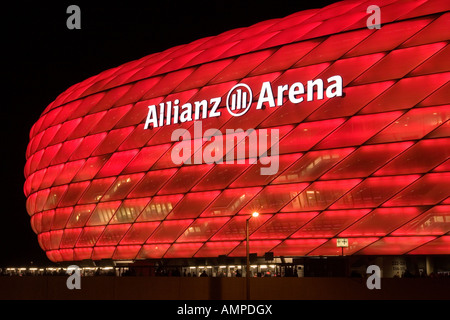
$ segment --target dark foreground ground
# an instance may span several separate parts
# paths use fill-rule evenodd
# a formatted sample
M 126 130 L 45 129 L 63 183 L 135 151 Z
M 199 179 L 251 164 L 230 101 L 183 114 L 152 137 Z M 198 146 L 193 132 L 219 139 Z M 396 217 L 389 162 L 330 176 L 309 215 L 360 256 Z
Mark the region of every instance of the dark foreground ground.
M 53 276 L 25 277 L 12 276 L 10 277 L 0 277 L 0 299 L 40 299 L 50 299 L 61 300 L 65 299 L 106 300 L 148 299 L 155 300 L 245 300 L 245 278 L 199 278 L 177 277 L 82 277 L 80 290 L 69 290 L 66 286 L 67 276 Z M 369 290 L 366 285 L 366 280 L 361 278 L 250 278 L 250 299 L 255 300 L 367 300 L 375 299 L 390 300 L 440 299 L 450 300 L 450 278 L 407 278 L 397 279 L 385 278 L 381 279 L 381 289 Z

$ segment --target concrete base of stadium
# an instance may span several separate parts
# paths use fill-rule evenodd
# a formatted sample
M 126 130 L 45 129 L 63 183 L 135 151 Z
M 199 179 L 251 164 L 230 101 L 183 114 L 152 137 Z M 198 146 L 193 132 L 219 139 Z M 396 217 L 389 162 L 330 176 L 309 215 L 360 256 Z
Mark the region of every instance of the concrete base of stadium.
M 206 278 L 166 277 L 117 277 L 109 276 L 81 277 L 81 289 L 69 290 L 66 285 L 67 276 L 47 276 L 25 277 L 10 276 L 12 277 L 0 277 L 0 299 L 17 300 L 23 299 L 54 300 L 76 299 L 95 300 L 126 300 L 130 299 L 137 300 L 141 299 L 154 300 L 245 300 L 246 278 Z M 365 278 L 275 278 L 250 278 L 250 299 L 255 300 L 358 300 L 373 299 L 394 300 L 413 299 L 450 299 L 450 278 L 405 278 L 401 279 L 381 278 L 381 289 L 367 289 Z

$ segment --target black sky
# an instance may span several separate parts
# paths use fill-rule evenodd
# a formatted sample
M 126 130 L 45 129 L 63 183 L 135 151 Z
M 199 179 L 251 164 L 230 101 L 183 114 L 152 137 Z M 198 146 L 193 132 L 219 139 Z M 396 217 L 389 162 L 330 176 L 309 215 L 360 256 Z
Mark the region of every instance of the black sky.
M 46 106 L 70 86 L 102 71 L 165 49 L 236 28 L 248 26 L 267 19 L 280 18 L 299 11 L 311 8 L 319 8 L 337 1 L 327 0 L 301 1 L 275 0 L 243 1 L 172 1 L 122 1 L 118 2 L 82 1 L 60 1 L 56 3 L 37 1 L 30 3 L 18 2 L 2 7 L 2 29 L 3 95 L 1 111 L 2 145 L 2 171 L 1 188 L 3 199 L 1 208 L 0 257 L 0 266 L 27 266 L 32 261 L 36 264 L 50 264 L 44 253 L 38 245 L 37 237 L 31 229 L 30 220 L 25 208 L 26 199 L 23 193 L 25 154 L 30 129 Z M 81 8 L 81 30 L 68 30 L 66 26 L 66 7 L 75 3 Z

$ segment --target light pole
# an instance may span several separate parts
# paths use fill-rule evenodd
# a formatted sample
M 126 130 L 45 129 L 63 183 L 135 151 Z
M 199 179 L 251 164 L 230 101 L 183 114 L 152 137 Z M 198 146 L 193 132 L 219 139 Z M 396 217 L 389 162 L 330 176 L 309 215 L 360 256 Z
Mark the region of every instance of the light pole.
M 249 251 L 249 221 L 252 217 L 256 217 L 259 216 L 259 212 L 253 212 L 251 216 L 247 219 L 246 220 L 246 299 L 250 301 L 250 280 L 249 282 L 250 274 L 250 270 Z

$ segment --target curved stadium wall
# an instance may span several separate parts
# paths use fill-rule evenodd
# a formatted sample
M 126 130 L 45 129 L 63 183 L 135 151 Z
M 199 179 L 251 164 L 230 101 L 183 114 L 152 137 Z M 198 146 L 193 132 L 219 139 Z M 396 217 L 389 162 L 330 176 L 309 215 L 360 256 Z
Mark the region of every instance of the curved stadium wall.
M 344 1 L 323 8 L 298 12 L 284 18 L 265 21 L 249 27 L 232 30 L 156 53 L 103 72 L 74 85 L 58 96 L 44 111 L 31 130 L 26 156 L 24 191 L 27 197 L 27 210 L 40 245 L 51 261 L 146 259 L 230 256 L 245 257 L 245 221 L 254 210 L 261 214 L 250 220 L 250 247 L 259 256 L 271 251 L 276 256 L 329 256 L 342 254 L 336 244 L 337 238 L 348 238 L 349 246 L 343 250 L 345 255 L 450 254 L 450 123 L 449 6 L 447 1 Z M 183 140 L 193 146 L 186 159 L 205 150 L 213 139 L 202 136 L 213 127 L 228 141 L 226 129 L 255 129 L 255 133 L 277 132 L 277 138 L 266 158 L 278 154 L 278 171 L 268 175 L 261 174 L 263 156 L 254 160 L 247 152 L 243 163 L 174 162 L 172 153 L 181 143 L 172 139 L 173 130 L 182 129 L 192 140 Z M 242 116 L 233 116 L 226 104 L 230 100 L 229 91 L 238 84 L 245 84 L 252 90 L 250 106 Z M 171 107 L 178 103 L 181 113 L 184 105 L 203 101 L 208 103 L 206 118 L 201 108 L 195 122 L 194 110 L 175 123 Z M 375 4 L 381 8 L 381 29 L 367 29 L 367 6 Z M 342 78 L 332 95 L 327 95 L 327 79 L 334 76 Z M 246 139 L 242 135 L 221 156 L 233 151 Z M 296 83 L 299 91 L 292 93 L 277 88 Z M 308 86 L 320 78 L 323 82 L 323 90 L 319 84 Z M 273 92 L 275 105 L 271 105 L 269 88 Z M 213 106 L 218 116 L 210 116 Z M 160 111 L 166 118 L 159 121 Z

